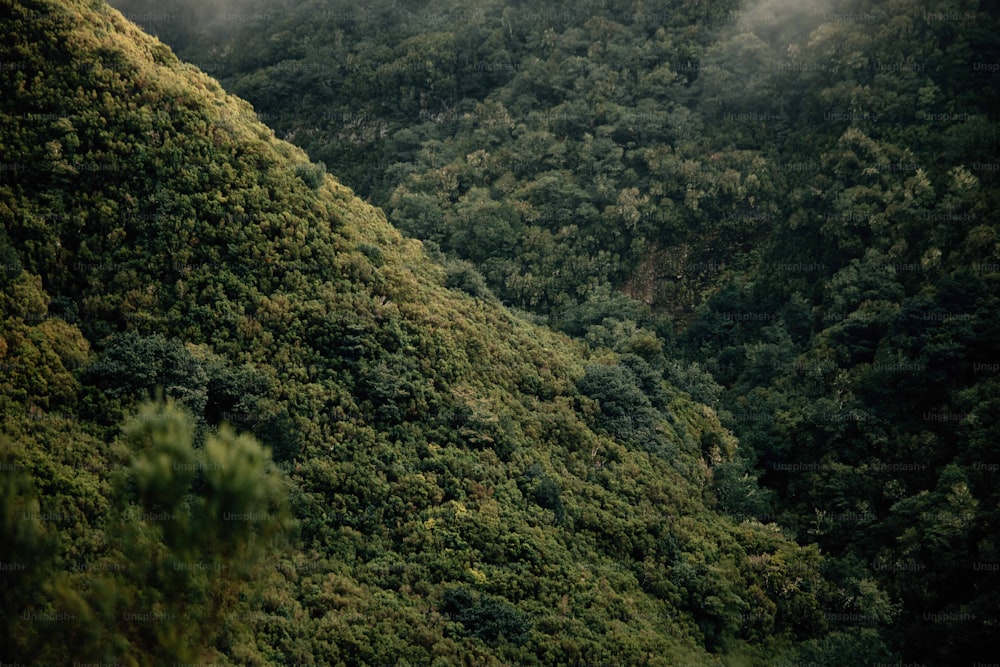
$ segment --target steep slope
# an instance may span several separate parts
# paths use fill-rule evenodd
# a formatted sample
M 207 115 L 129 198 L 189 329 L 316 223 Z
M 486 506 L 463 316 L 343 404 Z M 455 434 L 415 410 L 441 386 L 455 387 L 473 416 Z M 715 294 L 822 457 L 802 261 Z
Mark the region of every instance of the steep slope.
M 716 276 L 697 268 L 710 259 L 732 265 L 733 252 L 764 236 L 761 223 L 771 213 L 772 177 L 762 175 L 759 157 L 742 146 L 717 146 L 712 140 L 720 120 L 696 107 L 700 60 L 740 8 L 739 2 L 554 2 L 544 9 L 505 0 L 368 4 L 348 1 L 296 0 L 276 6 L 263 0 L 232 0 L 225 11 L 174 0 L 163 17 L 154 0 L 117 0 L 113 3 L 177 48 L 183 57 L 211 69 L 229 90 L 248 99 L 279 134 L 335 168 L 346 182 L 380 206 L 403 233 L 439 244 L 444 252 L 474 262 L 504 302 L 543 313 L 557 313 L 593 295 L 597 285 L 623 283 L 649 249 L 667 248 L 683 284 L 670 291 L 670 307 L 684 312 Z
M 4 601 L 6 659 L 52 662 L 205 660 L 249 664 L 519 663 L 719 664 L 724 653 L 763 663 L 777 655 L 886 657 L 868 626 L 832 633 L 838 613 L 881 598 L 867 581 L 845 590 L 823 580 L 819 551 L 799 548 L 771 526 L 735 522 L 712 511 L 711 466 L 732 457 L 735 445 L 711 411 L 661 382 L 641 356 L 591 350 L 511 314 L 466 278 L 449 274 L 308 158 L 258 122 L 251 109 L 102 3 L 78 0 L 35 0 L 1 6 L 3 77 L 0 81 L 2 323 L 4 506 L 39 509 L 9 514 L 3 526 L 13 592 Z M 151 488 L 171 498 L 199 525 L 198 508 L 247 495 L 258 509 L 229 514 L 259 519 L 257 528 L 237 535 L 231 523 L 202 547 L 223 560 L 181 562 L 186 573 L 234 564 L 258 532 L 281 529 L 270 521 L 286 494 L 298 526 L 250 579 L 219 574 L 179 602 L 164 579 L 143 579 L 144 548 L 179 554 L 192 533 L 172 537 L 177 517 L 159 518 L 155 508 L 130 523 L 125 498 L 150 499 Z M 122 436 L 119 425 L 157 390 L 176 400 L 194 418 L 190 426 L 171 408 L 147 407 Z M 272 451 L 282 473 L 265 465 L 253 445 L 225 430 L 224 421 L 251 432 Z M 481 296 L 444 287 L 449 280 Z
M 997 445 L 998 267 L 1000 29 L 995 3 L 974 0 L 874 3 L 868 0 L 554 3 L 545 13 L 516 2 L 434 0 L 371 11 L 345 0 L 331 13 L 322 2 L 296 0 L 255 22 L 218 18 L 204 34 L 149 22 L 256 106 L 285 136 L 340 169 L 385 208 L 400 229 L 474 262 L 503 300 L 549 315 L 552 323 L 593 343 L 641 354 L 676 384 L 714 406 L 752 459 L 715 466 L 716 494 L 730 515 L 775 518 L 799 540 L 819 545 L 842 580 L 876 578 L 900 610 L 888 635 L 907 661 L 940 664 L 989 660 L 1000 597 L 995 529 L 1000 516 Z M 653 308 L 654 314 L 608 289 L 609 283 Z M 234 4 L 248 15 L 267 4 L 246 0 Z M 118 0 L 139 13 L 147 0 Z

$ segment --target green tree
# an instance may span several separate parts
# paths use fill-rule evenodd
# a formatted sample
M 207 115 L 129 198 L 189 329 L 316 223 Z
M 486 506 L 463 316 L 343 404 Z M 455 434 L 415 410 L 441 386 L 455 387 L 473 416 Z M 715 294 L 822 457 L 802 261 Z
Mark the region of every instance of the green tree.
M 269 463 L 269 453 L 250 436 L 238 435 L 226 427 L 208 437 L 203 449 L 192 447 L 194 428 L 191 417 L 171 402 L 143 404 L 124 429 L 134 460 L 121 477 L 119 491 L 125 509 L 110 530 L 121 550 L 126 576 L 109 589 L 114 600 L 102 599 L 98 589 L 94 609 L 115 611 L 106 631 L 128 637 L 132 650 L 159 660 L 198 661 L 206 657 L 221 627 L 224 614 L 237 603 L 275 541 L 291 527 L 283 478 Z
M 54 611 L 50 604 L 51 585 L 58 565 L 58 539 L 46 527 L 35 492 L 22 457 L 18 455 L 18 449 L 6 437 L 0 436 L 0 569 L 0 621 L 5 629 L 0 634 L 0 652 L 5 659 L 30 661 L 40 656 L 48 656 L 44 635 L 39 633 L 40 624 L 31 622 L 31 614 L 50 614 Z
M 113 335 L 105 344 L 101 356 L 85 370 L 84 380 L 100 388 L 112 398 L 148 399 L 158 390 L 162 390 L 164 396 L 184 404 L 187 409 L 199 419 L 203 419 L 208 401 L 208 387 L 209 377 L 203 364 L 181 341 L 158 335 L 146 336 L 131 332 Z
M 597 418 L 598 426 L 615 436 L 634 443 L 651 440 L 653 423 L 658 416 L 649 397 L 640 386 L 640 380 L 631 369 L 623 365 L 589 365 L 585 374 L 577 383 L 578 388 L 583 395 L 597 401 L 601 410 Z

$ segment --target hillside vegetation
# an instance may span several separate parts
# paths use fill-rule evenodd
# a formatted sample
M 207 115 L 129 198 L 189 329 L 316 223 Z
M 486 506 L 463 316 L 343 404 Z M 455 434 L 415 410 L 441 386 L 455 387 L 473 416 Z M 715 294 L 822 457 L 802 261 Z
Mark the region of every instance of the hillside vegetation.
M 776 526 L 719 514 L 717 471 L 733 464 L 738 445 L 711 409 L 663 380 L 657 337 L 637 335 L 617 351 L 552 332 L 501 305 L 470 264 L 436 261 L 318 165 L 258 121 L 252 109 L 103 3 L 90 0 L 16 0 L 1 6 L 0 83 L 0 260 L 0 458 L 3 660 L 27 663 L 216 664 L 768 664 L 781 659 L 861 664 L 895 657 L 878 636 L 894 612 L 886 594 L 864 573 L 831 571 L 817 546 L 800 547 Z M 865 620 L 844 625 L 844 613 Z
M 801 543 L 815 544 L 827 555 L 828 573 L 839 581 L 878 581 L 895 613 L 885 636 L 907 663 L 950 664 L 987 659 L 999 608 L 997 385 L 1000 368 L 1000 238 L 997 233 L 1000 84 L 1000 20 L 995 3 L 977 0 L 756 2 L 555 2 L 540 10 L 520 2 L 322 3 L 304 0 L 276 5 L 249 0 L 218 6 L 217 11 L 174 0 L 170 17 L 142 16 L 146 0 L 117 2 L 255 106 L 261 118 L 379 205 L 400 230 L 440 249 L 460 274 L 496 294 L 581 340 L 641 357 L 672 384 L 711 406 L 742 443 L 734 459 L 712 470 L 720 506 L 736 519 L 775 520 Z M 848 624 L 871 623 L 881 612 L 842 615 Z
M 821 547 L 838 578 L 878 581 L 896 612 L 885 636 L 907 662 L 954 664 L 988 659 L 1000 609 L 997 414 L 1000 248 L 997 229 L 1000 86 L 1000 17 L 995 2 L 970 0 L 679 2 L 670 0 L 549 3 L 544 9 L 513 1 L 367 3 L 298 1 L 276 4 L 247 0 L 209 8 L 173 0 L 169 17 L 143 16 L 146 0 L 117 0 L 182 53 L 253 103 L 260 117 L 385 210 L 397 228 L 440 249 L 451 262 L 470 261 L 494 295 L 593 345 L 640 356 L 669 381 L 712 407 L 742 443 L 737 457 L 712 471 L 721 505 L 732 517 L 775 520 L 799 541 Z

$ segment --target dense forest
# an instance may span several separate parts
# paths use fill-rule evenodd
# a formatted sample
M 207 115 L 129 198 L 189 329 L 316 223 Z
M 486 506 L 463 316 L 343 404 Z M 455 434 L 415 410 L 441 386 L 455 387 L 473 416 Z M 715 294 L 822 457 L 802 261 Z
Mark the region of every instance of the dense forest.
M 121 13 L 98 0 L 13 0 L 0 7 L 0 448 L 1 660 L 24 663 L 767 665 L 965 664 L 995 658 L 1000 606 L 1000 240 L 994 218 L 999 208 L 1000 12 L 989 2 L 576 2 L 535 7 L 513 0 L 395 2 L 116 0 Z

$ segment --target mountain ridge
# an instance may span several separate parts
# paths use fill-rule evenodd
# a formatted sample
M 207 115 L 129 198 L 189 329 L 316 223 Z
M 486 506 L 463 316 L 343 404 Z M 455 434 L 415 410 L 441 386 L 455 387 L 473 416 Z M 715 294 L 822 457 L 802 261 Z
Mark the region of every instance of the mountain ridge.
M 838 582 L 874 580 L 892 599 L 892 621 L 882 634 L 908 663 L 988 662 L 998 582 L 976 566 L 997 560 L 991 526 L 997 523 L 995 408 L 997 337 L 996 271 L 997 147 L 997 15 L 991 2 L 956 0 L 876 6 L 866 0 L 825 0 L 793 5 L 779 0 L 721 4 L 658 2 L 563 3 L 542 14 L 517 3 L 483 0 L 471 11 L 448 0 L 379 6 L 372 12 L 328 12 L 321 2 L 297 0 L 276 7 L 266 20 L 179 23 L 206 10 L 180 0 L 171 4 L 183 20 L 149 25 L 193 60 L 211 66 L 228 88 L 254 101 L 274 125 L 380 203 L 400 229 L 483 271 L 482 282 L 463 264 L 455 265 L 478 293 L 485 287 L 593 346 L 639 355 L 671 382 L 711 405 L 742 442 L 735 459 L 711 467 L 719 506 L 732 517 L 775 521 L 798 541 L 819 546 Z M 116 0 L 123 7 L 143 7 L 147 0 Z M 257 0 L 235 1 L 227 7 L 258 7 Z

